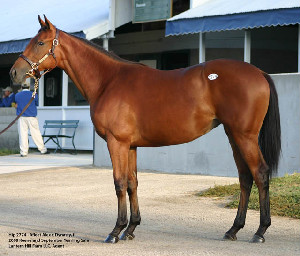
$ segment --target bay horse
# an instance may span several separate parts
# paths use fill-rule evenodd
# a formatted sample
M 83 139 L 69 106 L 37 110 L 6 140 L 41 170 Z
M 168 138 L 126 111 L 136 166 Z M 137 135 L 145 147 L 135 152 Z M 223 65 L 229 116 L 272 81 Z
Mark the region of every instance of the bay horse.
M 225 233 L 224 240 L 237 240 L 236 233 L 244 227 L 250 191 L 254 180 L 259 190 L 260 216 L 260 225 L 251 242 L 264 242 L 264 233 L 271 224 L 269 194 L 269 177 L 277 170 L 281 147 L 281 137 L 278 98 L 274 83 L 269 75 L 254 66 L 244 62 L 231 60 L 214 60 L 190 67 L 168 71 L 156 70 L 141 64 L 123 60 L 86 40 L 77 38 L 56 28 L 46 17 L 43 21 L 39 15 L 40 31 L 30 42 L 23 53 L 16 61 L 10 71 L 10 76 L 14 82 L 20 84 L 32 73 L 37 76 L 43 71 L 59 67 L 66 72 L 89 103 L 91 118 L 96 131 L 107 143 L 113 167 L 113 175 L 118 204 L 118 215 L 116 225 L 104 242 L 111 243 L 118 243 L 120 231 L 125 230 L 119 239 L 130 240 L 134 238 L 134 230 L 141 221 L 137 193 L 137 147 L 155 147 L 187 143 L 207 133 L 222 123 L 229 139 L 238 171 L 241 191 L 238 211 L 232 227 Z M 129 197 L 131 217 L 128 225 L 126 199 L 126 191 Z

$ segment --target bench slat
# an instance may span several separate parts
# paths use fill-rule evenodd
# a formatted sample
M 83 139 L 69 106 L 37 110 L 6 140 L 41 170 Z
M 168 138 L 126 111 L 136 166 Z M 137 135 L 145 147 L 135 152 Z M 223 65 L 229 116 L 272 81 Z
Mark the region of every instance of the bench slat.
M 50 124 L 52 125 L 44 125 L 43 128 L 76 128 L 79 126 L 77 125 L 54 125 Z

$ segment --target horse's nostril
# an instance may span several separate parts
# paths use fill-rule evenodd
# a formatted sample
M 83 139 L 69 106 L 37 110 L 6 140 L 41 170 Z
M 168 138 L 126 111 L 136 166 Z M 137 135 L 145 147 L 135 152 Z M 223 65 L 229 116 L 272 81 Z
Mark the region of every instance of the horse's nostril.
M 17 74 L 16 70 L 15 69 L 11 69 L 10 73 L 11 79 L 15 78 Z

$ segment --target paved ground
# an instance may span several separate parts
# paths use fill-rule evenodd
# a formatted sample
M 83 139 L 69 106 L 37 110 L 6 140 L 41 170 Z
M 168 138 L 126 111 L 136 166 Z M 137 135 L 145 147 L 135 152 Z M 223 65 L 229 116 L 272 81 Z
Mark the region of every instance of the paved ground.
M 42 155 L 38 152 L 31 153 L 26 157 L 20 157 L 20 154 L 5 156 L 0 156 L 0 174 L 6 173 L 10 173 L 24 171 L 35 170 L 39 169 L 60 167 L 69 166 L 83 166 L 92 165 L 93 161 L 93 157 L 91 153 L 80 154 L 74 155 L 65 153 L 61 154 L 60 153 L 54 154 L 54 153 Z
M 176 175 L 139 172 L 139 197 L 142 222 L 135 232 L 137 239 L 112 245 L 103 243 L 104 239 L 114 226 L 117 206 L 111 170 L 94 168 L 88 165 L 80 167 L 57 167 L 48 169 L 4 174 L 0 174 L 0 255 L 40 255 L 115 255 L 246 255 L 300 255 L 300 220 L 278 217 L 273 217 L 271 226 L 265 236 L 266 244 L 252 244 L 248 243 L 259 224 L 259 213 L 254 211 L 249 211 L 245 228 L 238 233 L 238 241 L 232 242 L 222 241 L 223 234 L 232 224 L 237 210 L 224 209 L 224 201 L 194 197 L 195 191 L 206 189 L 215 184 L 226 184 L 237 182 L 237 178 L 229 178 L 192 175 Z M 7 162 L 0 157 L 1 163 Z M 32 248 L 23 248 L 30 244 Z

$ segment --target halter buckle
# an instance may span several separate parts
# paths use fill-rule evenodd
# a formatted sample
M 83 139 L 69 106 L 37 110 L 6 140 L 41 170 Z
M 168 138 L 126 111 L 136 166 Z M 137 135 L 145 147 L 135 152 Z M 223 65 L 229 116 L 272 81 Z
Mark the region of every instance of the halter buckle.
M 37 70 L 38 68 L 38 63 L 32 63 L 31 66 L 32 70 Z
M 53 46 L 58 46 L 59 42 L 58 39 L 55 38 L 53 41 Z

